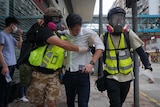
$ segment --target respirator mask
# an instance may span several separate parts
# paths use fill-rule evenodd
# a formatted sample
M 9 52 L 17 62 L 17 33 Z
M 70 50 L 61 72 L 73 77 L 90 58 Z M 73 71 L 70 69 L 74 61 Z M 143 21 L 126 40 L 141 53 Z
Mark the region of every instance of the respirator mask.
M 61 21 L 61 17 L 57 16 L 46 16 L 48 17 L 44 17 L 45 21 L 47 24 L 48 28 L 54 31 L 58 30 L 62 30 Z
M 125 15 L 121 13 L 115 13 L 117 14 L 113 14 L 108 21 L 110 26 L 106 26 L 109 27 L 111 27 L 112 30 L 110 31 L 109 32 L 113 34 L 113 35 L 117 35 L 117 36 L 121 34 L 122 33 L 125 26 Z M 108 28 L 106 29 L 108 30 Z

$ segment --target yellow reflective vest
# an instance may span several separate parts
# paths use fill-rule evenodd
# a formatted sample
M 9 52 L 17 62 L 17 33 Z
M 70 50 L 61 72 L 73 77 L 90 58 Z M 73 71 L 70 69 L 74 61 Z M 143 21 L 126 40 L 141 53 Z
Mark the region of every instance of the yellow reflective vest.
M 105 48 L 106 55 L 105 63 L 106 65 L 104 69 L 110 74 L 112 75 L 120 73 L 125 74 L 126 74 L 130 73 L 133 69 L 132 64 L 132 60 L 130 56 L 130 52 L 128 48 L 127 49 L 127 44 L 125 40 L 124 34 L 122 33 L 120 37 L 118 48 L 116 50 L 113 43 L 115 41 L 112 41 L 110 33 L 108 33 L 108 36 L 107 41 L 104 42 L 108 42 L 105 44 L 107 44 Z
M 62 48 L 55 45 L 46 45 L 39 47 L 32 51 L 31 52 L 29 58 L 29 63 L 34 66 L 38 66 L 43 67 L 49 69 L 57 70 L 57 69 L 62 67 L 64 59 L 64 54 L 65 50 Z M 66 37 L 65 36 L 61 36 L 59 37 L 63 40 L 66 40 Z

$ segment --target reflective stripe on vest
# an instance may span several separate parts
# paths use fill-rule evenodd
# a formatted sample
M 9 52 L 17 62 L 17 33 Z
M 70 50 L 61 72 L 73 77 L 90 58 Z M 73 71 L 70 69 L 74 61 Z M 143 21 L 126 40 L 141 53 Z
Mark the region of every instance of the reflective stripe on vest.
M 129 73 L 133 70 L 132 63 L 132 58 L 131 60 L 129 49 L 127 47 L 126 42 L 124 36 L 124 35 L 122 32 L 120 39 L 118 47 L 118 49 L 115 49 L 113 42 L 111 38 L 110 34 L 108 34 L 107 42 L 106 51 L 106 59 L 105 61 L 106 65 L 105 69 L 109 74 L 113 75 L 119 73 L 119 72 L 123 74 L 127 74 Z
M 38 66 L 50 69 L 57 70 L 57 69 L 62 67 L 63 62 L 64 58 L 64 54 L 65 50 L 62 48 L 55 45 L 46 45 L 44 46 L 38 47 L 37 49 L 33 50 L 30 54 L 29 60 L 30 64 L 34 66 Z M 66 37 L 62 36 L 61 37 L 62 40 L 66 39 Z

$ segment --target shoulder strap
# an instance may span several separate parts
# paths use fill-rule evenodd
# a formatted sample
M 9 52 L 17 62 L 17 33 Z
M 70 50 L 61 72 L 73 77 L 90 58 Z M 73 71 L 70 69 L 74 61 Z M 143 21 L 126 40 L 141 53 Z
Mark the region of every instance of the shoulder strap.
M 127 44 L 127 48 L 129 49 L 129 52 L 131 48 L 130 43 L 129 36 L 129 32 L 124 32 L 124 36 Z
M 127 49 L 128 47 L 130 51 L 131 46 L 130 46 L 129 33 L 130 32 L 125 32 L 124 35 L 127 45 Z M 108 36 L 108 32 L 106 32 L 104 36 L 103 41 L 105 48 L 107 45 L 107 41 L 106 43 Z
M 55 36 L 58 36 L 60 39 L 61 35 L 59 32 L 56 31 L 52 32 L 57 35 Z
M 106 49 L 107 44 L 108 32 L 107 31 L 104 35 L 103 40 L 103 42 Z
M 107 44 L 108 32 L 106 32 L 103 36 L 103 41 L 105 48 L 104 52 L 103 53 L 103 61 L 105 64 L 106 54 L 106 50 Z

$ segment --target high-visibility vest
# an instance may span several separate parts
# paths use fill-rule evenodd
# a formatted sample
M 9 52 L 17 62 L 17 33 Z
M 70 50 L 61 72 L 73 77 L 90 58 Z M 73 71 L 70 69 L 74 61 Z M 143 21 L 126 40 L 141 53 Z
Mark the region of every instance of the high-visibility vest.
M 110 74 L 112 75 L 120 73 L 125 74 L 126 74 L 130 73 L 133 69 L 132 62 L 132 58 L 131 60 L 129 49 L 127 48 L 127 44 L 125 40 L 124 34 L 123 33 L 121 34 L 119 44 L 117 49 L 115 49 L 113 42 L 115 41 L 112 41 L 110 33 L 108 33 L 108 37 L 106 43 L 107 41 L 107 46 L 105 47 L 106 49 L 105 48 L 106 52 L 106 57 L 105 62 L 106 66 L 105 67 L 105 71 L 106 71 Z
M 39 47 L 34 50 L 30 53 L 29 59 L 29 63 L 34 66 L 38 66 L 43 67 L 49 69 L 57 70 L 57 69 L 62 67 L 64 59 L 64 54 L 65 50 L 62 48 L 55 45 L 46 45 Z M 66 37 L 65 36 L 61 36 L 59 37 L 63 40 L 66 40 Z

